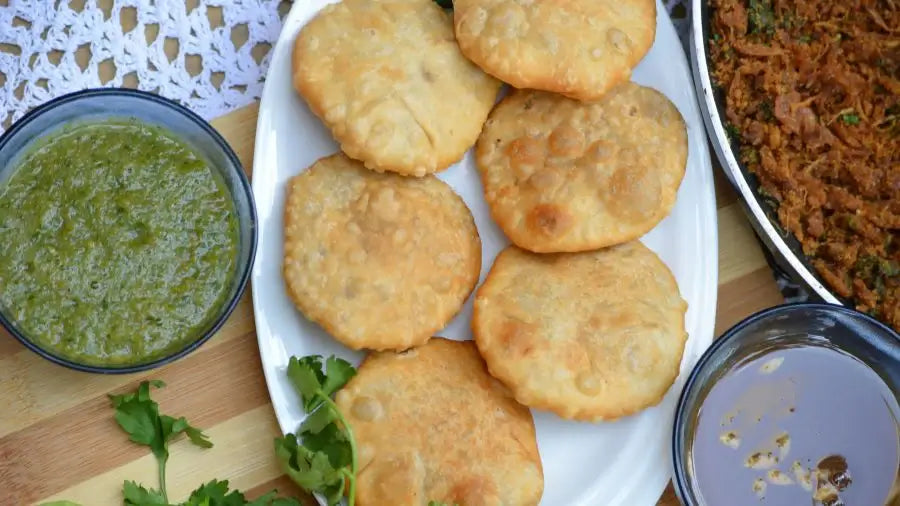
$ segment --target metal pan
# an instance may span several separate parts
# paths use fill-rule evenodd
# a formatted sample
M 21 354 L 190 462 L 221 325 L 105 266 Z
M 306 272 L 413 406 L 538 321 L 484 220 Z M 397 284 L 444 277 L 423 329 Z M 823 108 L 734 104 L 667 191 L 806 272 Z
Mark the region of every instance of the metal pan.
M 732 143 L 726 134 L 724 122 L 725 105 L 723 94 L 712 86 L 709 63 L 708 42 L 711 35 L 710 28 L 711 9 L 706 0 L 693 0 L 692 5 L 692 25 L 689 44 L 696 91 L 708 134 L 722 169 L 741 197 L 744 209 L 754 229 L 762 241 L 791 277 L 806 287 L 817 298 L 829 303 L 853 306 L 850 301 L 836 295 L 824 284 L 803 252 L 800 243 L 788 232 L 781 228 L 774 207 L 758 193 L 758 180 L 738 160 L 739 147 L 736 142 Z

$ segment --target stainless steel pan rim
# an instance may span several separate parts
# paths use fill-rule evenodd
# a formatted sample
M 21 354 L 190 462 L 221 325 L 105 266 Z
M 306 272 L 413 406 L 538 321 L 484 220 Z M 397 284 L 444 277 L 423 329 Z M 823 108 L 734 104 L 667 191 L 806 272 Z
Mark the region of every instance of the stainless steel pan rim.
M 707 61 L 705 24 L 703 6 L 707 0 L 693 0 L 692 5 L 691 45 L 690 43 L 692 65 L 694 73 L 695 88 L 703 114 L 705 125 L 719 160 L 727 177 L 741 195 L 745 208 L 752 216 L 755 228 L 765 236 L 764 240 L 775 249 L 807 286 L 826 302 L 834 304 L 843 303 L 819 281 L 814 273 L 798 258 L 772 223 L 757 200 L 737 161 L 723 126 L 724 124 L 716 104 Z

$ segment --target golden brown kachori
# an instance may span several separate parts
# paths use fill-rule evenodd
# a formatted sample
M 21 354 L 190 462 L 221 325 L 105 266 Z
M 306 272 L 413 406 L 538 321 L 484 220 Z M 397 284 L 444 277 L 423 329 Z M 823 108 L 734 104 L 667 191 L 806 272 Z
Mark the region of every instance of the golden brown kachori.
M 597 100 L 613 86 L 628 79 L 632 70 L 652 46 L 655 37 L 656 19 L 656 0 L 578 0 L 556 1 L 530 0 L 454 0 L 454 24 L 459 46 L 464 54 L 488 73 L 515 87 L 550 91 L 581 100 Z
M 454 341 L 436 337 L 423 346 L 401 353 L 386 352 L 372 353 L 364 360 L 356 376 L 335 396 L 338 406 L 353 429 L 359 451 L 356 503 L 360 506 L 426 506 L 431 500 L 468 506 L 534 506 L 539 503 L 543 490 L 543 472 L 536 441 L 535 429 L 530 411 L 516 402 L 505 387 L 488 374 L 472 341 Z
M 687 157 L 687 137 L 685 124 L 678 110 L 664 95 L 653 89 L 629 82 L 616 87 L 598 102 L 588 104 L 545 92 L 519 90 L 506 97 L 492 112 L 477 143 L 476 161 L 492 216 L 511 241 L 523 248 L 537 252 L 572 252 L 596 249 L 638 238 L 650 230 L 670 212 L 685 172 Z
M 474 143 L 495 100 L 500 84 L 464 57 L 457 46 L 450 16 L 431 0 L 344 0 L 325 7 L 302 28 L 295 42 L 293 57 L 293 84 L 315 114 L 327 125 L 345 153 L 371 169 L 420 176 L 442 170 L 459 160 Z
M 471 214 L 463 200 L 445 183 L 433 176 L 410 178 L 390 173 L 381 174 L 365 169 L 362 164 L 339 153 L 320 160 L 288 183 L 284 220 L 285 234 L 283 273 L 289 295 L 306 317 L 319 324 L 338 340 L 353 349 L 400 350 L 422 344 L 456 315 L 478 281 L 481 264 L 481 242 Z
M 485 282 L 477 291 L 472 325 L 476 343 L 492 374 L 510 388 L 518 401 L 530 407 L 553 411 L 563 418 L 590 421 L 610 420 L 631 414 L 658 403 L 677 377 L 686 339 L 684 320 L 686 308 L 673 275 L 657 255 L 637 240 L 598 251 L 580 253 L 536 254 L 511 246 L 498 255 Z

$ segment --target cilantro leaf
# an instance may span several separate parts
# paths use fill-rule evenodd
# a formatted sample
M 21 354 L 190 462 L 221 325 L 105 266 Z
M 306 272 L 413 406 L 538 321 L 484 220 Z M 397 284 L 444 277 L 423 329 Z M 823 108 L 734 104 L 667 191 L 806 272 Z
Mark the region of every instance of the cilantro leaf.
M 229 490 L 229 480 L 212 480 L 192 492 L 188 500 L 178 506 L 303 506 L 297 499 L 289 498 L 277 498 L 274 490 L 252 501 L 248 501 L 243 493 L 237 490 Z
M 193 491 L 187 501 L 178 506 L 303 506 L 298 500 L 291 498 L 276 498 L 277 491 L 272 491 L 252 501 L 248 501 L 243 493 L 237 490 L 229 490 L 229 480 L 212 480 Z
M 183 417 L 177 418 L 159 413 L 159 406 L 150 396 L 151 387 L 160 388 L 165 385 L 161 380 L 142 381 L 136 391 L 120 395 L 109 395 L 111 402 L 116 411 L 115 419 L 133 442 L 149 446 L 157 459 L 160 485 L 159 490 L 146 488 L 132 481 L 126 481 L 123 485 L 124 506 L 170 506 L 167 496 L 165 480 L 165 466 L 169 456 L 168 444 L 180 434 L 185 434 L 193 444 L 203 448 L 211 448 L 213 444 L 202 430 L 193 426 Z M 228 481 L 211 480 L 192 492 L 187 501 L 177 506 L 303 506 L 298 500 L 290 498 L 277 498 L 275 490 L 249 502 L 241 491 L 229 490 Z M 313 373 L 315 382 L 319 385 L 326 380 L 326 374 L 321 372 L 321 361 L 311 360 L 308 364 L 317 365 L 318 369 L 308 369 Z M 321 453 L 313 467 L 321 469 L 323 460 L 330 469 L 328 454 Z M 44 506 L 79 506 L 67 501 L 58 501 Z M 338 378 L 346 374 L 346 370 L 337 363 L 334 375 Z M 325 414 L 318 416 L 323 427 L 333 420 L 325 421 Z
M 168 502 L 165 496 L 162 492 L 152 489 L 147 489 L 133 481 L 125 481 L 123 485 L 124 506 L 145 506 L 158 505 L 167 506 Z
M 254 500 L 246 503 L 246 506 L 270 506 L 280 499 L 276 497 L 276 491 L 273 490 Z M 297 504 L 296 499 L 285 498 L 285 500 L 293 500 Z
M 298 433 L 303 434 L 318 434 L 337 419 L 332 410 L 326 409 L 317 409 L 316 411 L 308 415 L 301 424 Z
M 345 385 L 352 377 L 356 375 L 356 371 L 350 363 L 338 357 L 332 356 L 327 359 L 325 367 L 325 380 L 322 385 L 322 393 L 326 396 L 330 396 Z
M 322 493 L 329 505 L 339 505 L 343 498 L 346 487 L 346 477 L 342 475 L 340 479 L 329 485 L 323 488 Z
M 299 359 L 296 357 L 291 357 L 287 371 L 288 378 L 301 397 L 305 410 L 309 412 L 315 409 L 321 402 L 316 393 L 321 390 L 322 385 L 325 381 L 325 374 L 321 372 L 322 365 L 320 356 L 314 355 Z
M 314 451 L 300 445 L 297 437 L 293 434 L 289 434 L 283 438 L 277 438 L 275 442 L 275 452 L 283 471 L 305 490 L 312 491 L 320 491 L 341 477 L 330 463 L 327 455 L 322 452 Z
M 190 498 L 181 506 L 244 506 L 247 502 L 243 494 L 238 491 L 229 491 L 229 486 L 227 480 L 220 481 L 212 480 L 191 493 Z
M 179 434 L 185 433 L 193 444 L 203 448 L 211 448 L 213 445 L 206 434 L 201 430 L 190 425 L 184 417 L 176 419 L 167 415 L 161 415 L 160 418 L 162 424 L 163 434 L 166 440 L 169 441 Z
M 155 402 L 140 401 L 136 397 L 119 403 L 116 409 L 115 419 L 119 425 L 129 436 L 130 440 L 136 443 L 150 446 L 154 453 L 159 456 L 157 452 L 161 451 L 163 442 L 157 424 L 159 418 L 158 407 Z
M 164 504 L 168 504 L 165 476 L 166 463 L 169 456 L 168 443 L 180 434 L 184 432 L 195 445 L 208 449 L 213 445 L 201 430 L 191 426 L 184 417 L 177 418 L 159 414 L 159 406 L 150 396 L 150 387 L 162 388 L 164 383 L 158 380 L 142 381 L 136 392 L 120 395 L 110 395 L 111 402 L 116 411 L 115 418 L 120 427 L 128 434 L 131 441 L 148 446 L 157 459 L 159 479 L 159 494 Z
M 188 438 L 193 444 L 202 448 L 212 448 L 213 444 L 210 440 L 208 435 L 205 434 L 202 430 L 192 426 L 187 425 L 184 431 Z
M 355 375 L 356 371 L 348 361 L 332 356 L 323 362 L 319 354 L 300 358 L 291 356 L 286 374 L 300 397 L 307 416 L 295 433 L 275 440 L 275 452 L 283 471 L 295 482 L 309 492 L 322 494 L 330 506 L 340 504 L 346 489 L 349 506 L 354 506 L 357 463 L 355 442 L 351 428 L 331 397 Z
M 323 428 L 319 433 L 307 433 L 301 434 L 304 446 L 314 452 L 321 452 L 328 456 L 329 461 L 334 468 L 344 468 L 352 466 L 353 454 L 354 450 L 349 441 L 346 434 L 335 424 L 333 423 Z

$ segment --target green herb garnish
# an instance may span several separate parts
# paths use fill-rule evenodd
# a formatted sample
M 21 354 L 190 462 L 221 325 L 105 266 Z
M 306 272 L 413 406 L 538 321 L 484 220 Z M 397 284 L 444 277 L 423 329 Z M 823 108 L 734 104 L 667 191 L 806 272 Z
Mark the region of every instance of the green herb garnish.
M 758 105 L 761 119 L 767 122 L 773 122 L 775 119 L 773 104 L 770 99 L 765 99 Z
M 753 165 L 759 163 L 759 153 L 757 149 L 748 146 L 741 149 L 740 154 L 742 159 L 745 163 Z
M 183 432 L 196 445 L 206 449 L 213 446 L 206 434 L 189 424 L 184 417 L 176 418 L 159 414 L 159 405 L 150 398 L 150 387 L 160 388 L 165 385 L 161 380 L 142 381 L 134 393 L 109 396 L 116 411 L 115 418 L 121 428 L 128 434 L 133 442 L 150 447 L 158 462 L 160 489 L 147 488 L 129 479 L 123 483 L 123 506 L 302 506 L 298 500 L 291 498 L 275 498 L 277 492 L 273 491 L 249 502 L 242 492 L 229 490 L 227 480 L 219 481 L 213 480 L 203 485 L 191 493 L 187 501 L 176 505 L 169 503 L 165 483 L 165 468 L 168 457 L 168 443 Z M 42 506 L 80 506 L 70 501 L 45 502 Z
M 220 481 L 212 480 L 191 493 L 189 499 L 180 506 L 301 506 L 298 500 L 291 498 L 275 498 L 276 492 L 272 491 L 252 501 L 248 501 L 242 493 L 236 490 L 229 490 L 229 485 L 227 480 Z
M 738 128 L 730 122 L 725 122 L 725 128 L 726 134 L 731 142 L 737 142 L 740 138 L 740 132 Z
M 856 125 L 860 123 L 860 119 L 858 115 L 856 114 L 846 114 L 842 115 L 842 120 L 847 124 L 852 125 Z
M 167 415 L 159 415 L 159 405 L 150 398 L 150 387 L 160 388 L 165 385 L 159 380 L 143 381 L 136 392 L 122 395 L 110 395 L 113 406 L 116 410 L 115 420 L 129 435 L 131 440 L 150 447 L 158 462 L 160 489 L 146 488 L 132 481 L 125 481 L 123 485 L 124 506 L 169 506 L 165 477 L 165 467 L 169 456 L 168 444 L 180 434 L 184 433 L 192 443 L 202 448 L 210 448 L 214 445 L 203 431 L 190 425 L 184 417 L 175 418 Z M 301 506 L 298 500 L 289 498 L 275 499 L 275 491 L 249 502 L 240 491 L 228 491 L 228 480 L 214 480 L 193 491 L 187 501 L 178 506 Z
M 348 506 L 355 504 L 356 475 L 358 469 L 357 450 L 352 429 L 332 399 L 332 395 L 341 388 L 356 374 L 356 370 L 346 361 L 333 356 L 326 360 L 323 368 L 322 357 L 316 355 L 301 358 L 291 357 L 287 371 L 288 378 L 300 396 L 307 416 L 296 433 L 275 440 L 275 452 L 285 473 L 307 492 L 323 494 L 330 506 L 339 504 L 347 488 Z
M 168 501 L 163 491 L 145 488 L 133 481 L 125 481 L 123 485 L 124 506 L 146 506 L 157 505 L 168 506 Z
M 840 117 L 843 122 L 848 125 L 857 125 L 860 123 L 860 119 L 858 115 L 854 113 L 843 113 Z
M 159 415 L 159 405 L 150 398 L 150 387 L 160 388 L 165 385 L 161 380 L 142 381 L 137 391 L 133 393 L 109 396 L 116 411 L 115 418 L 120 427 L 127 433 L 132 441 L 149 447 L 157 460 L 160 487 L 158 494 L 162 502 L 147 504 L 168 504 L 165 468 L 169 456 L 168 443 L 182 433 L 186 434 L 192 443 L 203 448 L 211 448 L 213 445 L 202 431 L 190 425 L 184 417 L 176 419 L 167 415 Z
M 775 27 L 775 17 L 771 0 L 749 0 L 748 11 L 748 24 L 750 28 L 750 33 L 757 34 L 764 34 L 770 36 L 774 35 Z

